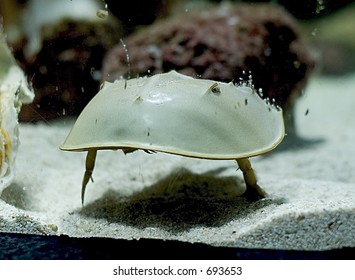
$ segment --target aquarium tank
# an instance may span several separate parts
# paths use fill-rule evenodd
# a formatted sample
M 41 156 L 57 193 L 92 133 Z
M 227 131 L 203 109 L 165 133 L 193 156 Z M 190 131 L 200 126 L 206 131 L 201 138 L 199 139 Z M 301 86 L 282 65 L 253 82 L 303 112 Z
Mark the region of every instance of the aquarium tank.
M 177 258 L 279 259 L 292 258 L 308 259 L 345 258 L 344 251 L 355 249 L 355 162 L 354 158 L 355 80 L 355 5 L 352 0 L 248 1 L 188 0 L 117 1 L 109 0 L 0 0 L 0 259 Z M 119 243 L 123 251 L 112 250 Z

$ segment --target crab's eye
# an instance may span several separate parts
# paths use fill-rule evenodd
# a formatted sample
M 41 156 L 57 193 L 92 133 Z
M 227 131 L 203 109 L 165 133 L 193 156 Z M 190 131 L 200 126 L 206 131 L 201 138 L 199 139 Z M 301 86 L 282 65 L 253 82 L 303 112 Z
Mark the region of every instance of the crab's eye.
M 216 94 L 216 95 L 221 93 L 220 86 L 219 88 L 218 83 L 214 83 L 209 89 L 209 91 L 210 91 L 215 94 Z

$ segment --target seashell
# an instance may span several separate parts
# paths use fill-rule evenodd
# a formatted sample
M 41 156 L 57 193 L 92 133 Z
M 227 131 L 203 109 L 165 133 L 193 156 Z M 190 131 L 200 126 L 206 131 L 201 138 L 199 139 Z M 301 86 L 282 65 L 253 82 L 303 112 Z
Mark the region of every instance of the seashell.
M 2 28 L 0 25 L 0 193 L 14 180 L 14 165 L 19 143 L 19 131 L 18 114 L 23 103 L 31 103 L 34 97 L 34 93 L 27 81 L 25 74 L 17 64 L 6 42 L 4 33 L 2 32 Z

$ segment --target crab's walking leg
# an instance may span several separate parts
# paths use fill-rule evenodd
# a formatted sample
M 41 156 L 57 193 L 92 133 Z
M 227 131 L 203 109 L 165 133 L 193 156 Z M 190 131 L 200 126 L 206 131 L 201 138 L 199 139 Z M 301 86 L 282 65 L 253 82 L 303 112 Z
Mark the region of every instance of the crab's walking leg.
M 81 196 L 82 204 L 84 204 L 84 199 L 86 186 L 88 182 L 90 179 L 93 180 L 92 177 L 93 170 L 95 165 L 95 161 L 97 153 L 97 150 L 89 150 L 87 154 L 86 161 L 86 170 L 83 178 L 82 185 Z
M 248 158 L 242 158 L 240 159 L 236 159 L 237 163 L 243 174 L 246 185 L 246 192 L 242 195 L 248 198 L 248 199 L 255 200 L 256 200 L 267 197 L 265 192 L 257 183 L 256 177 L 250 162 Z

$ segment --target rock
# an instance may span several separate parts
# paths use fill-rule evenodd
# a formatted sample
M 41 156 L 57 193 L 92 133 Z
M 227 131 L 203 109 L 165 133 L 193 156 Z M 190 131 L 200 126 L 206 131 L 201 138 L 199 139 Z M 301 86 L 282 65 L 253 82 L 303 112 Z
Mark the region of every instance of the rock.
M 248 81 L 251 73 L 255 88 L 262 88 L 265 96 L 275 100 L 277 104 L 284 108 L 290 107 L 301 92 L 314 65 L 313 57 L 300 36 L 297 25 L 291 16 L 280 7 L 267 4 L 238 5 L 223 5 L 206 10 L 182 14 L 158 21 L 146 28 L 140 30 L 124 39 L 126 48 L 119 44 L 109 51 L 103 62 L 103 79 L 110 81 L 123 77 L 127 78 L 139 75 L 148 75 L 169 71 L 173 69 L 185 74 L 201 76 L 202 78 L 226 81 L 237 81 L 241 78 Z
M 20 121 L 50 120 L 65 115 L 77 115 L 96 93 L 99 87 L 101 66 L 104 53 L 117 42 L 121 34 L 121 28 L 119 22 L 111 16 L 106 19 L 98 18 L 97 13 L 101 8 L 101 1 L 94 0 L 88 1 L 84 0 L 74 1 L 61 1 L 31 0 L 24 12 L 24 19 L 19 26 L 22 33 L 22 39 L 13 43 L 16 57 L 22 64 L 27 74 L 31 79 L 36 95 L 33 104 L 24 107 L 20 115 Z

